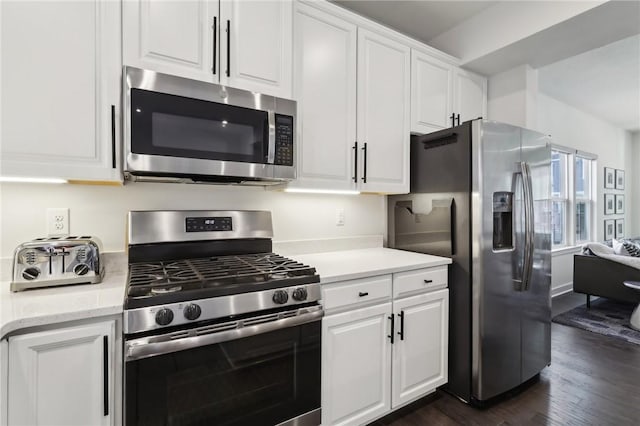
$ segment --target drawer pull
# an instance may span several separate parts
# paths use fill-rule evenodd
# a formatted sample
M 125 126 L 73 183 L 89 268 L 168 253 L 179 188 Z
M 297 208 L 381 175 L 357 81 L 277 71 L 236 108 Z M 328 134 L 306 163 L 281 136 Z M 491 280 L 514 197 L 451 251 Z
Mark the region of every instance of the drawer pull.
M 359 297 L 364 297 L 369 295 L 369 293 L 367 292 L 359 292 Z
M 424 282 L 426 284 L 432 283 L 434 281 L 431 279 L 425 279 Z

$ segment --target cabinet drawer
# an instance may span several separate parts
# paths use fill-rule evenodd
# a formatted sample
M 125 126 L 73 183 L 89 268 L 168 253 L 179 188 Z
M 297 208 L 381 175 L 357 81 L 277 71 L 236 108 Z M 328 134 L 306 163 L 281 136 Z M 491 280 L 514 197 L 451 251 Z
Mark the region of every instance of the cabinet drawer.
M 378 302 L 391 299 L 392 289 L 392 275 L 383 275 L 374 277 L 348 281 L 325 285 L 322 287 L 323 297 L 323 302 L 325 310 L 369 304 L 374 301 Z
M 446 265 L 437 267 L 403 272 L 394 274 L 393 297 L 396 298 L 447 287 L 448 268 Z

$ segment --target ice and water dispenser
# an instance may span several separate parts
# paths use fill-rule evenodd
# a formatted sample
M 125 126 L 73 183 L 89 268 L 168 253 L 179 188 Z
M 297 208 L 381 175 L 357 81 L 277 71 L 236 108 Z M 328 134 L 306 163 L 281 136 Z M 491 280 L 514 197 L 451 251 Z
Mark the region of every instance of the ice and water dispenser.
M 493 250 L 506 250 L 513 249 L 513 192 L 495 192 L 493 195 Z

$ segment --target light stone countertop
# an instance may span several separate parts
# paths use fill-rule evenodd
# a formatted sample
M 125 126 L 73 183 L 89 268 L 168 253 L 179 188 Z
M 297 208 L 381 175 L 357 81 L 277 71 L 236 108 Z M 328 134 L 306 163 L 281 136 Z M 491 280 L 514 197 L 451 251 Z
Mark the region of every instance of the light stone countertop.
M 127 272 L 126 258 L 124 253 L 105 253 L 104 260 L 106 273 L 102 283 L 98 284 L 65 286 L 30 290 L 14 293 L 9 291 L 9 281 L 0 281 L 0 341 L 9 334 L 26 328 L 92 318 L 122 314 Z M 378 247 L 372 248 L 287 256 L 306 264 L 315 267 L 321 278 L 321 283 L 325 284 L 372 276 L 450 264 L 452 259 Z
M 105 268 L 105 275 L 102 282 L 98 284 L 83 284 L 28 290 L 14 293 L 10 291 L 10 281 L 0 281 L 0 340 L 4 339 L 8 334 L 26 328 L 99 317 L 122 314 L 127 270 L 126 258 L 123 253 L 106 253 L 103 257 Z
M 315 254 L 293 255 L 289 257 L 316 268 L 323 285 L 336 282 L 392 273 L 451 264 L 450 258 L 429 255 L 393 249 L 379 247 L 375 248 L 329 252 Z

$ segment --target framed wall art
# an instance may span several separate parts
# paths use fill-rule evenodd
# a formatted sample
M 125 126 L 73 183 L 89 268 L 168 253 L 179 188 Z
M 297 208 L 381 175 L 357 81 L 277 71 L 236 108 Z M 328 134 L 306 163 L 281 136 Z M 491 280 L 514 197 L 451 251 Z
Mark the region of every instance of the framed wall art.
M 615 213 L 615 198 L 614 194 L 605 194 L 604 197 L 605 209 L 604 214 L 606 215 L 610 215 Z
M 618 219 L 616 220 L 615 221 L 615 230 L 616 228 L 615 235 L 616 239 L 620 239 L 624 238 L 624 219 Z
M 609 219 L 604 221 L 604 237 L 605 241 L 607 241 L 613 239 L 615 235 L 615 222 L 613 219 Z
M 615 189 L 621 190 L 625 189 L 625 174 L 624 170 L 615 169 Z
M 620 194 L 616 194 L 615 197 L 615 214 L 624 214 L 625 202 L 624 195 Z
M 612 168 L 605 167 L 604 170 L 604 188 L 609 189 L 614 189 L 615 187 L 615 170 Z

